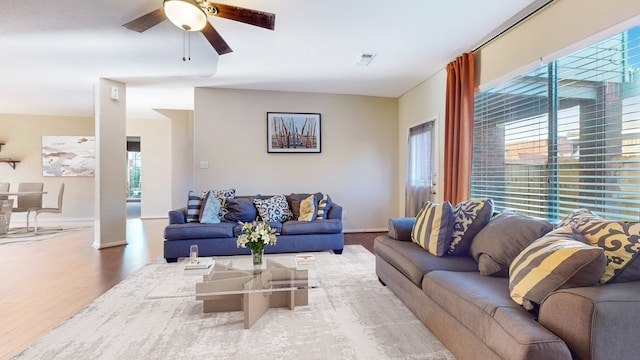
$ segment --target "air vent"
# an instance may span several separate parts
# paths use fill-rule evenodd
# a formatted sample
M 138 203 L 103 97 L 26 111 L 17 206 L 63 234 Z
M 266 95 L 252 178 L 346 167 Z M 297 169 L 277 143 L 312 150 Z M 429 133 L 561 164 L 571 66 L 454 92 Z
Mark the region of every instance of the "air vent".
M 360 66 L 368 66 L 374 58 L 375 58 L 376 54 L 370 53 L 362 53 L 358 58 L 355 63 L 355 65 Z

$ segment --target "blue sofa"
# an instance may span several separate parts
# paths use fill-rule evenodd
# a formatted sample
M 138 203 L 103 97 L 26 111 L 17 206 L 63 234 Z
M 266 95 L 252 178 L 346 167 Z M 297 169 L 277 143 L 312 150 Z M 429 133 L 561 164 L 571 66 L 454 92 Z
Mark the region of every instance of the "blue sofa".
M 198 245 L 199 256 L 216 256 L 250 254 L 250 249 L 237 247 L 236 241 L 242 230 L 242 225 L 235 222 L 224 222 L 213 224 L 206 224 L 186 221 L 186 207 L 169 211 L 169 225 L 164 228 L 164 256 L 167 262 L 175 262 L 179 258 L 188 257 L 191 244 Z M 325 219 L 308 222 L 304 221 L 290 220 L 283 223 L 275 222 L 268 222 L 278 233 L 276 245 L 265 247 L 265 253 L 288 253 L 322 251 L 331 250 L 337 254 L 341 254 L 344 246 L 344 236 L 342 225 L 342 207 L 334 202 L 328 211 Z

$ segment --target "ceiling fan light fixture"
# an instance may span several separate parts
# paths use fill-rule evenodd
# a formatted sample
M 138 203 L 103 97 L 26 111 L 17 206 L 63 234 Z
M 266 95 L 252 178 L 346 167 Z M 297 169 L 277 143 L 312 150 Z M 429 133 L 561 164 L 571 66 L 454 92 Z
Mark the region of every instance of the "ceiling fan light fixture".
M 188 0 L 164 0 L 163 6 L 164 8 L 165 14 L 172 23 L 182 29 L 189 31 L 199 31 L 203 29 L 208 21 L 207 16 L 203 9 L 194 1 Z

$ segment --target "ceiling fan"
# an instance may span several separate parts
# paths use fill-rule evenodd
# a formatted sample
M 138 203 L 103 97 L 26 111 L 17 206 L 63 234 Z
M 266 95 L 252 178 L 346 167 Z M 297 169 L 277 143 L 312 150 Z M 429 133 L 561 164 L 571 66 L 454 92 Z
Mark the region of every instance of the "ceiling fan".
M 187 31 L 201 31 L 219 56 L 233 51 L 225 41 L 209 22 L 207 16 L 216 16 L 268 29 L 274 30 L 275 22 L 275 14 L 223 4 L 209 2 L 205 0 L 164 0 L 162 7 L 122 25 L 128 29 L 139 32 L 143 32 L 167 19 L 180 28 Z

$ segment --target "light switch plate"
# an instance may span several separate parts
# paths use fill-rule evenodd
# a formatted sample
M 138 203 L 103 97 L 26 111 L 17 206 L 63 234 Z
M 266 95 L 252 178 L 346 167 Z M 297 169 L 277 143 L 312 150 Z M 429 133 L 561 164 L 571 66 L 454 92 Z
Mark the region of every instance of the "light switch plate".
M 111 89 L 111 99 L 116 100 L 120 99 L 119 98 L 119 88 L 116 86 L 112 86 Z
M 208 169 L 209 166 L 208 161 L 200 161 L 200 168 L 203 169 Z

